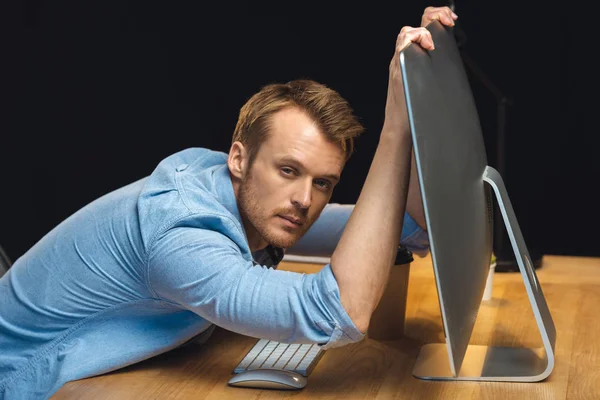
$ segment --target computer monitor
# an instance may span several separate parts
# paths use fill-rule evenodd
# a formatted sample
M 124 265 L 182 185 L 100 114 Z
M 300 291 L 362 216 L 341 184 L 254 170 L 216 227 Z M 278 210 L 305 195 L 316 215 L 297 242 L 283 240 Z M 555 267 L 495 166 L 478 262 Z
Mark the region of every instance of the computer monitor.
M 446 342 L 423 345 L 413 371 L 414 376 L 425 379 L 511 381 L 537 381 L 547 378 L 554 366 L 555 328 L 501 177 L 498 172 L 488 165 L 480 122 L 464 65 L 451 27 L 447 27 L 435 20 L 426 27 L 431 33 L 436 49 L 429 52 L 413 42 L 399 54 L 416 163 L 425 214 L 436 283 Z M 493 189 L 504 219 L 495 223 L 505 223 L 545 347 L 540 349 L 476 346 L 469 343 L 480 306 L 490 266 L 493 240 Z

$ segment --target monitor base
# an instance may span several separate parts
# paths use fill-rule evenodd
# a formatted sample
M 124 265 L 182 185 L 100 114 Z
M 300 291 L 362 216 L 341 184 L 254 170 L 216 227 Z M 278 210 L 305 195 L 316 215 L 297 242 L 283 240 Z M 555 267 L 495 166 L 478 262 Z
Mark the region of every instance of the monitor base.
M 533 382 L 541 381 L 549 376 L 554 367 L 554 351 L 556 336 L 556 330 L 541 287 L 538 281 L 531 257 L 524 240 L 502 178 L 495 168 L 487 166 L 482 178 L 493 188 L 522 278 L 544 347 L 539 349 L 504 347 L 493 347 L 474 345 L 468 345 L 464 358 L 459 362 L 450 359 L 451 349 L 450 342 L 453 338 L 446 338 L 447 343 L 427 344 L 422 347 L 412 374 L 418 378 L 433 380 L 467 380 Z
M 534 382 L 544 379 L 544 373 L 547 368 L 548 362 L 543 348 L 535 349 L 507 347 L 493 347 L 478 345 L 469 345 L 464 358 L 460 372 L 456 377 L 452 374 L 448 360 L 447 346 L 442 343 L 426 344 L 421 349 L 412 374 L 417 378 L 426 380 L 475 381 Z

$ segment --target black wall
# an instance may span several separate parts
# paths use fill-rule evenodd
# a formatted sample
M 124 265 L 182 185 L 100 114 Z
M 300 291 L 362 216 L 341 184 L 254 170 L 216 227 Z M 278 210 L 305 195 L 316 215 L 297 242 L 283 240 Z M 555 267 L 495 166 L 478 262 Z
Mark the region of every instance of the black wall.
M 318 80 L 337 90 L 349 100 L 368 131 L 360 139 L 332 200 L 345 203 L 356 201 L 375 149 L 383 116 L 389 62 L 399 30 L 404 25 L 419 25 L 421 12 L 428 5 L 448 4 L 418 1 L 389 7 L 362 4 L 326 12 L 291 3 L 274 7 L 244 5 L 130 1 L 114 2 L 28 2 L 16 3 L 10 11 L 12 26 L 5 54 L 2 96 L 5 104 L 0 146 L 0 242 L 13 261 L 66 216 L 100 195 L 148 174 L 163 157 L 187 147 L 200 146 L 227 151 L 239 108 L 261 85 L 303 77 Z M 508 109 L 504 178 L 526 241 L 546 254 L 600 256 L 598 227 L 600 214 L 594 192 L 600 170 L 598 159 L 598 130 L 593 119 L 597 103 L 594 63 L 589 62 L 596 39 L 593 24 L 583 22 L 580 5 L 569 4 L 570 9 L 550 9 L 545 3 L 523 6 L 514 1 L 499 4 L 460 1 L 455 4 L 461 26 L 467 37 L 463 49 L 514 104 Z M 481 118 L 490 164 L 496 166 L 496 100 L 490 91 L 473 75 L 472 85 Z

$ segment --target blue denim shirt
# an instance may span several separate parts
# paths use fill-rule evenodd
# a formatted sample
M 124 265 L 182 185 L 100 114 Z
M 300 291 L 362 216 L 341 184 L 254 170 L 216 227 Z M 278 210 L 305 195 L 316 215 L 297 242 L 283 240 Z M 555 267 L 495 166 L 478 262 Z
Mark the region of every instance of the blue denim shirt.
M 226 163 L 227 154 L 193 147 L 164 159 L 151 175 L 105 195 L 85 206 L 54 228 L 18 260 L 0 280 L 0 398 L 13 399 L 49 398 L 66 382 L 107 372 L 141 361 L 179 346 L 214 325 L 246 335 L 286 342 L 319 343 L 325 348 L 340 346 L 363 338 L 341 305 L 337 283 L 329 264 L 316 274 L 303 274 L 279 270 L 257 263 L 266 253 L 252 254 L 247 242 Z M 325 208 L 319 219 L 334 219 L 336 223 L 316 223 L 297 246 L 301 251 L 310 252 L 311 242 L 321 245 L 317 252 L 332 251 L 351 210 L 348 206 L 332 205 Z M 406 214 L 402 240 L 407 248 L 423 252 L 427 247 L 427 235 Z M 329 242 L 322 240 L 321 234 L 332 226 L 334 231 Z M 322 248 L 325 241 L 329 250 Z

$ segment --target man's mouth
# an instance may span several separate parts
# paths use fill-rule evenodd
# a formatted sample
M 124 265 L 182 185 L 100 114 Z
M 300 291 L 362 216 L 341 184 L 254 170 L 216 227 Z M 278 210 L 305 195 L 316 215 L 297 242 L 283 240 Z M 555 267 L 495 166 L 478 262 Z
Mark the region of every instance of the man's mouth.
M 299 218 L 294 216 L 286 215 L 277 215 L 280 217 L 294 224 L 299 226 L 303 225 L 303 223 L 302 219 Z

